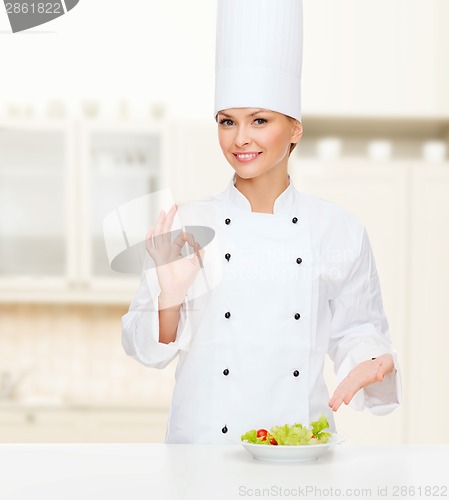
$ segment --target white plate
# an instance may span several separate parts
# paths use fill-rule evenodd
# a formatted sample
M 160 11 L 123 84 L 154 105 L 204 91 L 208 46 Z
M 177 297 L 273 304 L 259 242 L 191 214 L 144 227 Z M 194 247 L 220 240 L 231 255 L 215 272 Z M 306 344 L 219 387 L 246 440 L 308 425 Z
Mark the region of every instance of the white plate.
M 265 461 L 276 462 L 301 462 L 315 460 L 326 452 L 330 447 L 341 443 L 346 439 L 343 435 L 333 434 L 325 444 L 309 445 L 299 445 L 295 446 L 285 445 L 265 445 L 242 442 L 243 447 L 256 459 Z

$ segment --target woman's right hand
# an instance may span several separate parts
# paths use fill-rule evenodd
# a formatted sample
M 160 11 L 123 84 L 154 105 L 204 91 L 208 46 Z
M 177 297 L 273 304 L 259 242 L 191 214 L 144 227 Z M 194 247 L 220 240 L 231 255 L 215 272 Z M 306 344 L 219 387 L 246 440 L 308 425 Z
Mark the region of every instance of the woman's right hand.
M 155 262 L 158 279 L 161 291 L 160 300 L 164 307 L 176 306 L 182 303 L 188 290 L 202 266 L 202 262 L 205 252 L 194 239 L 192 234 L 181 231 L 175 239 L 171 242 L 171 229 L 178 207 L 175 203 L 167 214 L 162 210 L 159 215 L 155 227 L 151 226 L 146 236 L 145 245 L 147 251 Z M 186 242 L 194 251 L 194 255 L 186 258 L 180 253 Z

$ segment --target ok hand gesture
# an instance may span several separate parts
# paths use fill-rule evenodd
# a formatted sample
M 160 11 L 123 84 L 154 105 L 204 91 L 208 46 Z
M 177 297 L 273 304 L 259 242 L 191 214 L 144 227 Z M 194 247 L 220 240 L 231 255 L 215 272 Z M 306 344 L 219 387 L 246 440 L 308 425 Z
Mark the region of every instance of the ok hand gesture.
M 158 279 L 161 291 L 161 301 L 167 307 L 182 303 L 188 290 L 202 266 L 204 251 L 195 240 L 192 234 L 181 231 L 175 239 L 171 242 L 171 229 L 178 206 L 174 204 L 167 214 L 162 210 L 159 215 L 155 227 L 151 226 L 146 236 L 145 247 L 149 254 L 155 262 Z M 186 242 L 194 251 L 194 255 L 185 259 L 181 252 Z

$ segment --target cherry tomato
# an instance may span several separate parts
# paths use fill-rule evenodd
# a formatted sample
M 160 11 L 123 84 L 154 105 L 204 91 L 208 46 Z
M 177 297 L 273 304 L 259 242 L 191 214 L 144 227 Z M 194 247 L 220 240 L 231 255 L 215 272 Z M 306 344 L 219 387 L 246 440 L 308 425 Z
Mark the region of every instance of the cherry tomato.
M 273 445 L 278 445 L 278 444 L 274 437 L 271 437 L 270 440 L 270 444 Z
M 263 439 L 261 440 L 266 440 L 268 432 L 267 430 L 263 429 L 259 429 L 257 432 L 257 437 Z

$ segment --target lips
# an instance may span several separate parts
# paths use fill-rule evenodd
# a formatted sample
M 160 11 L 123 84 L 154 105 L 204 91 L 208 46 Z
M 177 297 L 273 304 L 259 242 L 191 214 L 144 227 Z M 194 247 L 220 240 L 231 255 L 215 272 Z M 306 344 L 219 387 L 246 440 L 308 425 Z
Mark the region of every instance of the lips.
M 240 153 L 233 153 L 236 158 L 239 162 L 248 162 L 253 160 L 257 158 L 261 153 L 259 152 L 242 152 Z

